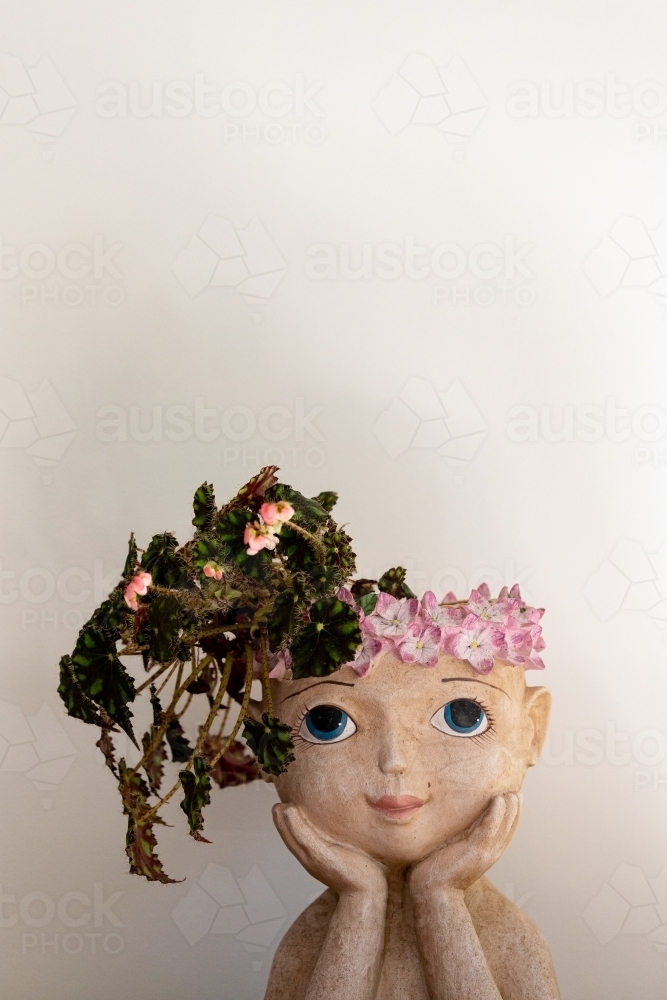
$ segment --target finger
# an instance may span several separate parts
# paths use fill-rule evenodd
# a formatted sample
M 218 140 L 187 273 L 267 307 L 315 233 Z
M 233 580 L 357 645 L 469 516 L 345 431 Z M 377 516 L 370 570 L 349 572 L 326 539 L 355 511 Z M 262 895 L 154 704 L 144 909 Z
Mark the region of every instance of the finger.
M 520 792 L 510 793 L 512 801 L 508 807 L 507 816 L 507 827 L 503 841 L 502 851 L 504 851 L 511 841 L 515 832 L 522 813 L 523 797 Z
M 286 819 L 289 810 L 295 808 L 285 804 L 275 804 L 272 810 L 274 823 L 280 835 L 288 849 L 297 859 L 303 867 L 309 869 L 311 862 L 308 853 L 304 848 L 300 841 L 295 837 Z

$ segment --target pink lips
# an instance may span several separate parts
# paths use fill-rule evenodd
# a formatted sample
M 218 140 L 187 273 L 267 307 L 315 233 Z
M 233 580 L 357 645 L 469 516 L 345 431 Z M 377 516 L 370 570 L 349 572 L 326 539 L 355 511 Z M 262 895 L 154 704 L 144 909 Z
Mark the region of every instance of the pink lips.
M 408 795 L 394 796 L 386 795 L 371 804 L 374 809 L 381 812 L 386 816 L 392 818 L 407 818 L 413 815 L 424 805 L 424 801 L 414 796 Z

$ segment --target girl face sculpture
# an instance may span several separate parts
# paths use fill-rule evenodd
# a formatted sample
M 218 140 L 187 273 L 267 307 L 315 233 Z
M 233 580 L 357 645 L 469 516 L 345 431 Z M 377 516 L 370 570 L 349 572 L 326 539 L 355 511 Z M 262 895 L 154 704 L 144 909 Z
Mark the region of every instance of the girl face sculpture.
M 493 796 L 520 789 L 527 768 L 536 762 L 544 742 L 551 700 L 545 688 L 526 686 L 524 669 L 497 662 L 491 674 L 480 676 L 466 662 L 443 654 L 434 668 L 403 663 L 394 652 L 386 652 L 368 676 L 360 679 L 349 666 L 326 678 L 273 683 L 276 713 L 296 733 L 295 759 L 284 774 L 274 779 L 281 800 L 300 806 L 315 826 L 332 839 L 354 846 L 390 866 L 412 865 L 464 831 L 486 807 Z

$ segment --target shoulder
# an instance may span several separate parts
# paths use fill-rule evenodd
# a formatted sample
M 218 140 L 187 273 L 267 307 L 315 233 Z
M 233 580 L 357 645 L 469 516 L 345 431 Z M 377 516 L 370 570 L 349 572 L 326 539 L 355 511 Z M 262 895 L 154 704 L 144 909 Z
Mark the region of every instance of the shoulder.
M 330 921 L 337 904 L 336 896 L 329 890 L 327 890 L 303 911 L 286 932 L 279 945 L 272 964 L 265 1000 L 300 1000 L 304 997 L 316 963 L 325 940 Z
M 560 995 L 550 952 L 543 935 L 533 921 L 486 879 L 481 879 L 466 895 L 466 903 L 489 966 L 504 1000 L 559 1000 Z

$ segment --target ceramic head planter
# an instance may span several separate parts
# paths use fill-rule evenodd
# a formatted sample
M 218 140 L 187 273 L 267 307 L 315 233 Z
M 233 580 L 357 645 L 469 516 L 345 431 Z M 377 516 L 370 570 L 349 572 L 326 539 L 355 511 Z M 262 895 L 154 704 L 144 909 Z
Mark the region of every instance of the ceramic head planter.
M 82 629 L 72 655 L 62 657 L 60 692 L 70 715 L 100 727 L 99 746 L 118 784 L 128 823 L 127 848 L 131 872 L 170 882 L 157 856 L 154 828 L 161 808 L 178 793 L 193 838 L 203 841 L 203 813 L 214 780 L 222 787 L 261 776 L 275 783 L 281 803 L 274 807 L 274 821 L 286 845 L 310 873 L 330 888 L 291 926 L 276 954 L 267 992 L 267 1000 L 369 1000 L 376 997 L 439 1000 L 552 1000 L 559 996 L 548 950 L 536 927 L 483 877 L 511 840 L 521 809 L 520 789 L 527 769 L 538 759 L 546 733 L 551 698 L 544 688 L 526 686 L 525 669 L 542 669 L 541 611 L 524 605 L 517 587 L 493 600 L 484 584 L 462 602 L 449 593 L 440 604 L 431 591 L 419 599 L 407 588 L 403 569 L 390 570 L 377 581 L 355 580 L 351 541 L 331 517 L 335 493 L 309 498 L 278 484 L 273 466 L 261 471 L 219 510 L 207 483 L 195 493 L 194 539 L 179 548 L 173 534 L 156 535 L 141 556 L 132 536 L 122 580 Z M 138 743 L 129 706 L 143 691 L 150 700 L 152 723 Z M 137 746 L 136 760 L 117 759 L 113 735 L 123 729 Z M 138 684 L 120 660 L 133 654 L 141 657 L 148 676 Z M 201 704 L 197 740 L 187 741 L 181 719 Z M 170 758 L 182 767 L 173 786 L 163 788 Z M 262 681 L 262 702 L 250 699 L 255 679 Z

